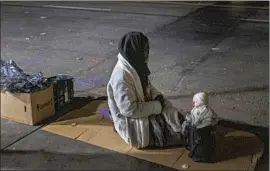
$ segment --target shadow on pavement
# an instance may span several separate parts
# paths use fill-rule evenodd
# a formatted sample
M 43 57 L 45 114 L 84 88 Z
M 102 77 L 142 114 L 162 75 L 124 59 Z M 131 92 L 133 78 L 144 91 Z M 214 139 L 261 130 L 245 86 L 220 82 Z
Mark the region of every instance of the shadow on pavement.
M 220 122 L 219 120 L 219 124 L 228 128 L 230 128 L 244 131 L 252 133 L 258 136 L 260 139 L 264 144 L 264 151 L 262 156 L 258 162 L 256 167 L 255 170 L 256 171 L 261 171 L 268 170 L 269 168 L 269 127 L 267 128 L 255 126 L 253 126 L 245 124 L 237 123 L 225 120 L 221 120 Z M 246 149 L 247 151 L 251 149 Z
M 76 106 L 79 108 L 72 108 L 72 110 L 68 110 L 65 114 L 65 115 L 57 119 L 57 121 L 52 121 L 51 124 L 54 125 L 72 125 L 74 124 L 82 126 L 87 125 L 85 126 L 94 125 L 102 125 L 107 126 L 112 125 L 112 121 L 109 119 L 110 115 L 109 110 L 107 103 L 107 97 L 101 97 L 88 101 L 88 103 L 81 104 L 80 106 Z
M 135 158 L 120 154 L 111 152 L 82 154 L 70 153 L 66 154 L 62 153 L 46 151 L 35 151 L 11 150 L 2 150 L 1 153 L 1 170 L 10 169 L 17 169 L 21 170 L 28 169 L 51 169 L 55 170 L 59 169 L 78 170 L 93 170 L 98 169 L 107 170 L 114 170 L 118 169 L 123 170 L 138 170 L 145 169 L 147 170 L 153 168 L 160 170 L 169 170 L 164 166 L 140 160 Z
M 254 142 L 254 137 L 232 136 L 228 136 L 230 137 L 224 137 L 219 140 L 220 141 L 217 145 L 218 152 L 217 153 L 217 161 L 220 162 L 229 160 L 241 157 L 250 156 L 248 155 L 256 154 L 260 152 L 260 148 L 253 148 L 258 146 L 258 144 L 255 140 Z
M 38 125 L 45 125 L 49 124 L 53 122 L 59 118 L 67 114 L 68 113 L 77 109 L 80 109 L 91 102 L 91 101 L 98 100 L 107 100 L 107 98 L 106 96 L 102 96 L 97 98 L 94 98 L 90 96 L 86 97 L 74 97 L 73 102 L 70 104 L 65 108 L 61 110 L 57 111 L 56 112 L 53 116 L 37 124 Z M 75 117 L 70 119 L 73 119 L 81 116 L 73 116 Z

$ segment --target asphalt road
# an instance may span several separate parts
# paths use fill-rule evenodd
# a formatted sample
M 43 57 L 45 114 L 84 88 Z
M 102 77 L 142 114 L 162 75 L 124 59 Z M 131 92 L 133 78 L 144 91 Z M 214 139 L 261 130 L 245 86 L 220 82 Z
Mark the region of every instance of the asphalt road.
M 225 110 L 222 104 L 227 97 L 220 97 L 216 106 L 222 117 L 255 125 L 268 126 L 269 115 L 268 108 L 269 104 L 268 100 L 269 74 L 269 27 L 268 18 L 269 12 L 267 2 L 255 3 L 243 3 L 239 2 L 231 3 L 212 3 L 208 2 L 200 3 L 171 2 L 166 3 L 98 2 L 4 2 L 1 10 L 1 57 L 5 60 L 11 59 L 17 62 L 20 67 L 30 73 L 42 72 L 47 76 L 59 74 L 66 74 L 74 76 L 76 95 L 82 96 L 93 95 L 106 95 L 106 86 L 112 69 L 117 59 L 117 45 L 120 38 L 128 31 L 142 31 L 150 38 L 150 61 L 149 65 L 152 73 L 151 78 L 154 85 L 174 102 L 180 108 L 191 108 L 183 103 L 183 96 L 188 97 L 199 91 L 208 91 L 214 94 L 223 94 L 236 92 L 246 100 L 240 102 L 243 110 L 235 115 L 235 111 Z M 241 92 L 252 92 L 261 91 L 248 96 L 256 97 L 249 102 L 260 106 L 248 106 L 243 102 L 251 99 Z M 248 113 L 248 117 L 241 116 L 251 109 L 259 109 Z M 235 102 L 227 101 L 230 109 L 235 107 L 229 104 Z
M 268 10 L 257 8 L 223 8 L 199 6 L 157 4 L 115 3 L 93 3 L 87 2 L 80 4 L 72 2 L 66 3 L 37 2 L 32 5 L 32 2 L 24 5 L 29 5 L 33 7 L 13 6 L 2 6 L 1 27 L 1 58 L 6 59 L 14 59 L 25 71 L 32 72 L 43 71 L 46 75 L 67 74 L 74 76 L 76 80 L 75 84 L 76 90 L 81 92 L 89 90 L 95 92 L 95 89 L 102 87 L 107 83 L 110 72 L 116 59 L 118 41 L 123 34 L 132 30 L 141 31 L 149 35 L 151 50 L 150 66 L 152 73 L 153 84 L 167 95 L 176 94 L 191 94 L 203 90 L 216 92 L 247 87 L 261 87 L 268 85 L 269 29 L 268 23 L 262 22 L 249 22 L 244 20 L 253 19 L 266 21 L 265 17 L 268 16 Z M 71 9 L 76 7 L 80 9 Z
M 1 58 L 5 60 L 13 59 L 24 70 L 31 73 L 35 73 L 41 71 L 47 76 L 59 74 L 67 74 L 75 77 L 75 88 L 77 96 L 98 95 L 106 95 L 105 87 L 117 58 L 117 44 L 120 37 L 127 32 L 132 30 L 144 32 L 150 38 L 150 68 L 152 72 L 151 78 L 154 85 L 173 101 L 177 108 L 189 110 L 192 94 L 203 90 L 212 92 L 211 97 L 214 109 L 224 118 L 260 126 L 269 127 L 269 71 L 269 4 L 265 3 L 245 3 L 241 2 L 229 3 L 210 3 L 172 2 L 168 3 L 94 2 L 2 2 L 1 11 Z M 0 169 L 21 168 L 29 169 L 48 168 L 74 168 L 113 169 L 158 169 L 167 170 L 168 168 L 114 153 L 61 137 L 52 135 L 39 130 L 39 127 L 32 127 L 1 120 L 1 149 L 6 149 L 1 154 L 1 163 L 6 163 Z M 39 157 L 39 162 L 33 165 L 26 161 L 33 161 Z M 99 153 L 104 155 L 89 155 L 91 153 Z M 262 164 L 262 170 L 269 167 Z M 69 158 L 64 156 L 69 151 Z

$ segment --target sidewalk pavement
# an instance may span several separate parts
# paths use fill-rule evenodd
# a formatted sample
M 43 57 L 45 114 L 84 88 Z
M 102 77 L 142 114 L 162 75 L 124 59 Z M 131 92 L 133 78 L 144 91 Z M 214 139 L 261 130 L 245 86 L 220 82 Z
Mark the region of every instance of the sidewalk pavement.
M 61 117 L 57 121 L 53 121 L 48 125 L 44 125 L 41 127 L 31 127 L 1 119 L 1 124 L 5 125 L 1 131 L 1 144 L 7 144 L 1 147 L 1 169 L 68 169 L 124 169 L 129 170 L 140 169 L 153 169 L 170 170 L 174 168 L 180 171 L 183 164 L 189 164 L 189 170 L 225 170 L 254 170 L 258 160 L 262 156 L 264 147 L 261 140 L 253 133 L 249 133 L 243 128 L 234 128 L 228 124 L 221 123 L 217 130 L 218 144 L 218 162 L 213 164 L 193 163 L 187 156 L 187 151 L 183 148 L 178 148 L 159 150 L 137 150 L 133 149 L 123 142 L 123 140 L 114 132 L 110 121 L 101 117 L 101 114 L 107 106 L 106 101 L 100 100 L 95 100 L 80 108 L 69 112 Z

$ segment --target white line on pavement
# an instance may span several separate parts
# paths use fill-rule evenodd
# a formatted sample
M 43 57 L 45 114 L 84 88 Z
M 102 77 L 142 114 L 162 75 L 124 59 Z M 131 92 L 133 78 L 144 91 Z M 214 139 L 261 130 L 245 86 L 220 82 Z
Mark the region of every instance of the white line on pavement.
M 82 7 L 78 7 L 66 6 L 62 6 L 48 5 L 43 5 L 43 7 L 53 8 L 68 9 L 73 9 L 84 10 L 99 11 L 113 11 L 110 9 L 96 8 Z
M 269 23 L 269 20 L 265 20 L 253 19 L 241 19 L 241 21 L 254 22 L 267 23 Z
M 154 2 L 149 1 L 147 2 L 154 3 L 166 4 L 177 5 L 181 5 L 196 6 L 209 6 L 218 7 L 233 8 L 243 8 L 258 9 L 269 9 L 269 7 L 257 7 L 253 6 L 241 5 L 218 5 L 211 3 L 192 3 L 178 2 L 180 3 L 176 2 L 178 3 L 172 2 L 166 2 L 152 1 Z

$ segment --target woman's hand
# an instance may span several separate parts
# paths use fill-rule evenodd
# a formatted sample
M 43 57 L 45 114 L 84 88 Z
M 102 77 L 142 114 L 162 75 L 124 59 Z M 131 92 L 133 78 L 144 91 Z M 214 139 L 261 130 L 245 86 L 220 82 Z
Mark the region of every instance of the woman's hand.
M 165 106 L 165 102 L 164 99 L 162 95 L 158 95 L 154 100 L 155 100 L 159 101 L 162 107 L 162 111 L 163 110 Z

